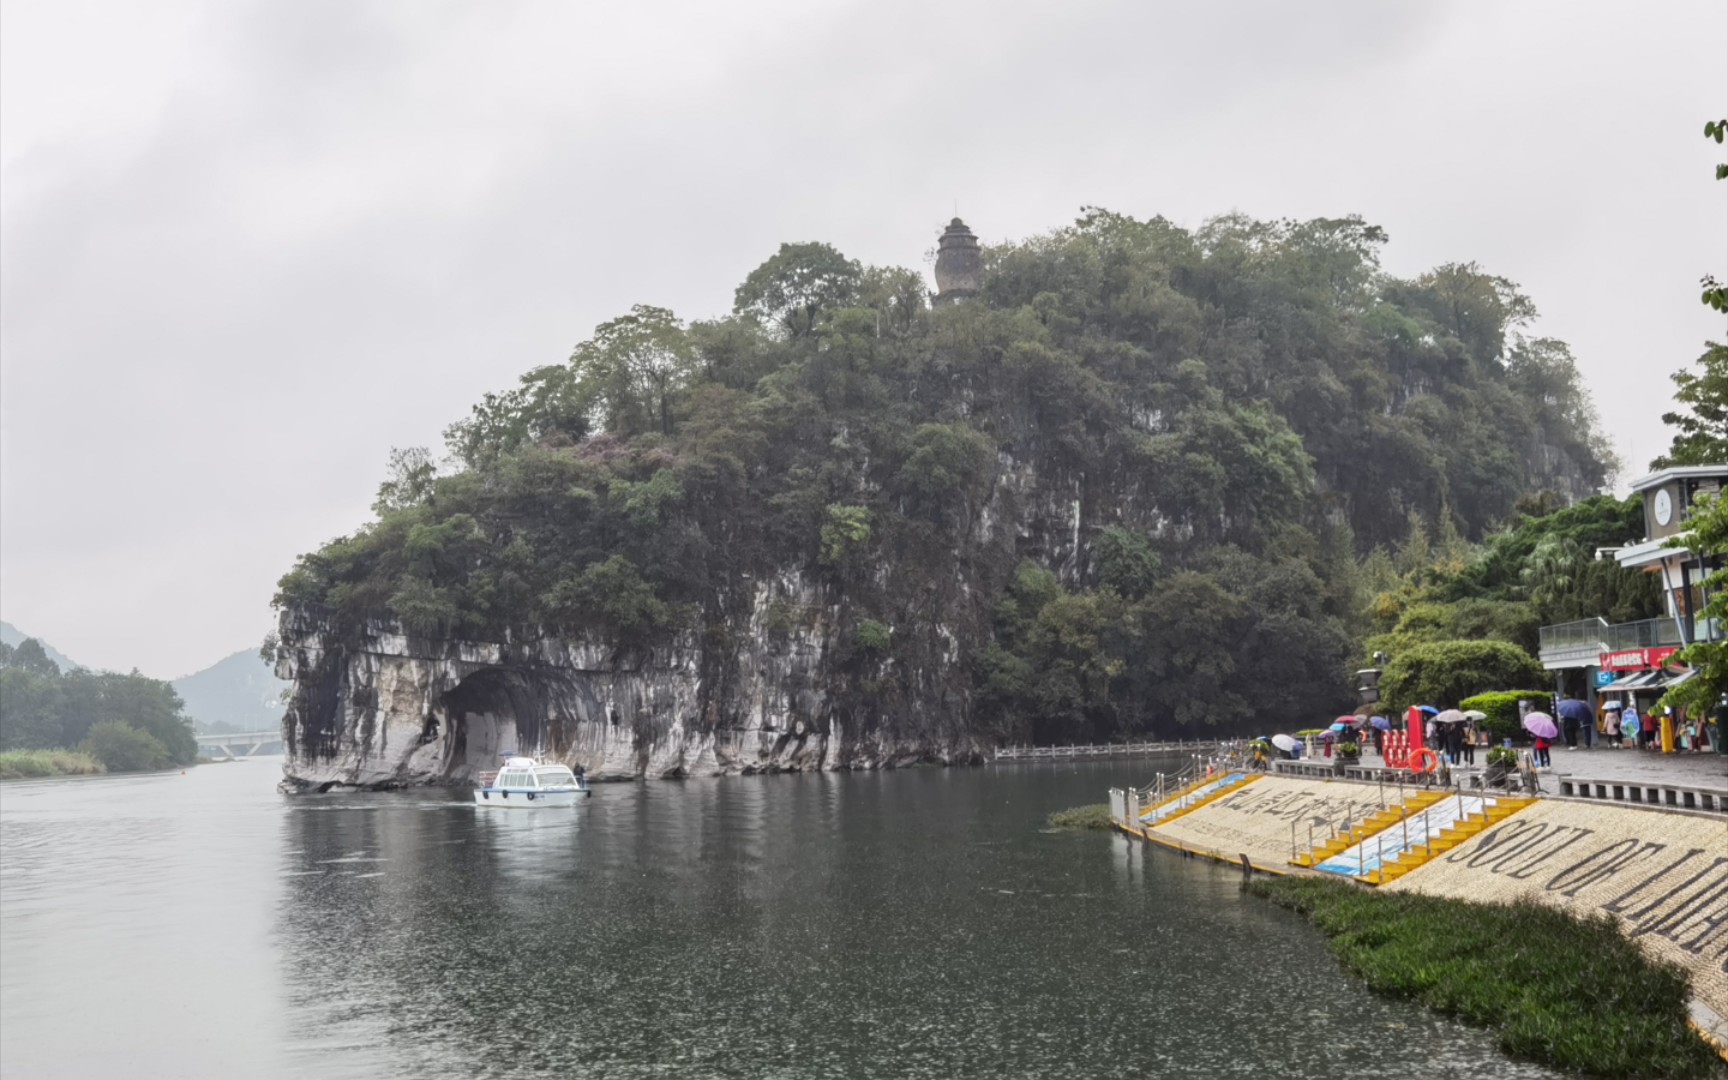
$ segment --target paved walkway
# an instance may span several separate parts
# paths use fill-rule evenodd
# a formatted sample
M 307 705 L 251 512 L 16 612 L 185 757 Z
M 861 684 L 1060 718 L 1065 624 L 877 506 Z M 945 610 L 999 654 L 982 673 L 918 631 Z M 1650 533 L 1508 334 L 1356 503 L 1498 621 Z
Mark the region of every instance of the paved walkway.
M 1548 779 L 1562 777 L 1648 785 L 1672 785 L 1728 789 L 1728 756 L 1714 753 L 1670 753 L 1601 747 L 1569 749 L 1562 745 L 1551 749 L 1552 768 L 1542 770 L 1544 789 L 1552 793 L 1553 788 Z M 1383 764 L 1378 756 L 1370 753 L 1362 756 L 1362 764 L 1377 766 Z M 1477 772 L 1483 767 L 1485 748 L 1477 747 Z
M 1728 787 L 1728 756 L 1715 753 L 1669 753 L 1598 747 L 1570 749 L 1560 745 L 1551 751 L 1553 769 L 1544 771 L 1558 776 L 1615 781 L 1649 785 L 1668 784 L 1721 788 Z

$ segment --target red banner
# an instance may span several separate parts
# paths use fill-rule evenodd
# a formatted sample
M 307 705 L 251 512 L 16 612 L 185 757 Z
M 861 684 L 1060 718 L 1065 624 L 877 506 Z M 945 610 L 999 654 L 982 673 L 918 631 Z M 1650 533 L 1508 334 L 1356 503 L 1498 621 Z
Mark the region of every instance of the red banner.
M 1676 646 L 1669 646 L 1608 652 L 1599 654 L 1599 666 L 1602 670 L 1619 672 L 1624 671 L 1649 670 L 1659 667 L 1678 650 Z

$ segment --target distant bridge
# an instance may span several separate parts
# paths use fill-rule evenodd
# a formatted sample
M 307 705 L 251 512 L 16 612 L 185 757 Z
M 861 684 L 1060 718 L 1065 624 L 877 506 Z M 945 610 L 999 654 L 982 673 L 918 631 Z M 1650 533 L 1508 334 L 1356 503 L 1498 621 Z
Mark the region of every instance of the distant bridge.
M 280 754 L 285 751 L 281 729 L 272 729 L 267 731 L 215 734 L 204 733 L 197 735 L 198 753 L 205 757 L 229 759 L 262 755 Z

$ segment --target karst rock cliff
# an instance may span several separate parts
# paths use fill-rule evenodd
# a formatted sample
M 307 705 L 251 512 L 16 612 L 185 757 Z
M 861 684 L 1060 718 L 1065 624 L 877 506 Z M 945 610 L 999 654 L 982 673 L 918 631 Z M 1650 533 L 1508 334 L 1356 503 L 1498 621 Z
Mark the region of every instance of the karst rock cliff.
M 582 766 L 597 780 L 889 767 L 923 761 L 949 763 L 980 761 L 988 743 L 964 727 L 964 684 L 934 688 L 929 700 L 896 708 L 892 718 L 858 707 L 852 694 L 833 692 L 834 625 L 824 618 L 780 636 L 760 626 L 765 602 L 738 628 L 723 660 L 694 640 L 642 651 L 620 651 L 607 644 L 543 638 L 503 642 L 438 639 L 406 634 L 395 624 L 378 620 L 341 636 L 311 611 L 283 612 L 276 673 L 296 684 L 283 724 L 287 753 L 283 791 L 299 792 L 471 782 L 509 750 Z

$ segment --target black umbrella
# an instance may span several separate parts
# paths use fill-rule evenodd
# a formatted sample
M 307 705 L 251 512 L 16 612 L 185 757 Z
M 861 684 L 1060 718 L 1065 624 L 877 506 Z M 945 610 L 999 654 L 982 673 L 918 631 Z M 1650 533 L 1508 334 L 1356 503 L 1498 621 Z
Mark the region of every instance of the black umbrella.
M 1590 706 L 1582 700 L 1568 698 L 1560 702 L 1557 710 L 1561 718 L 1572 720 L 1582 723 L 1592 722 L 1594 715 Z

